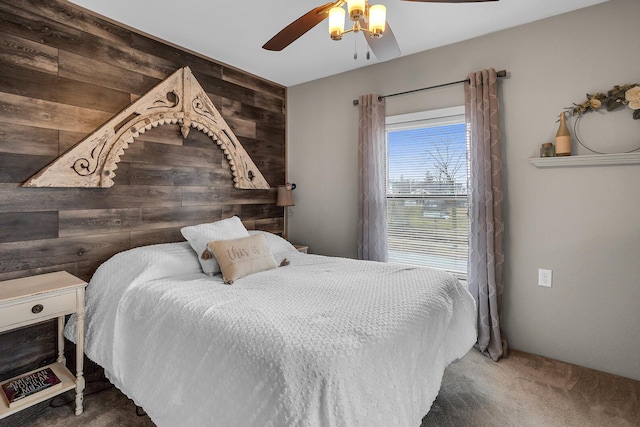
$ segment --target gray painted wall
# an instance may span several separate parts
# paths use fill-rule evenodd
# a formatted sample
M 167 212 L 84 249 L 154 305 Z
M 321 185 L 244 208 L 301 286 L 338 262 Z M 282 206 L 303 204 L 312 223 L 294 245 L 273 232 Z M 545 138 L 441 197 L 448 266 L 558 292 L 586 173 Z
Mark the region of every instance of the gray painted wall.
M 517 349 L 640 380 L 640 165 L 545 169 L 535 168 L 527 159 L 537 155 L 541 143 L 554 139 L 557 115 L 573 102 L 583 102 L 586 92 L 606 91 L 615 84 L 640 82 L 640 2 L 636 0 L 612 0 L 605 3 L 489 35 L 293 87 L 288 89 L 288 118 L 289 179 L 299 185 L 295 192 L 296 206 L 290 209 L 290 240 L 309 245 L 312 253 L 350 257 L 357 256 L 357 109 L 351 102 L 363 93 L 392 93 L 464 78 L 469 72 L 490 67 L 509 70 L 509 77 L 501 82 L 501 112 L 506 209 L 506 260 L 503 326 L 511 347 Z M 633 121 L 629 109 L 625 112 L 594 114 L 583 120 L 582 137 L 600 151 L 619 152 L 640 144 L 640 121 Z M 387 99 L 387 115 L 460 105 L 463 101 L 463 86 Z M 538 268 L 553 269 L 553 288 L 537 287 Z

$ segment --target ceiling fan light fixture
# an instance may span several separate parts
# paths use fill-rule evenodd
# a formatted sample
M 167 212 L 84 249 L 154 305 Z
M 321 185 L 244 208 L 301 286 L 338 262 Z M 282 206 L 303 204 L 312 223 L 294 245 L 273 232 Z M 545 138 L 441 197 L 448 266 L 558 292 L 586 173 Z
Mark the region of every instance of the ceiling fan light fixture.
M 369 23 L 368 28 L 371 36 L 376 37 L 381 37 L 385 31 L 386 19 L 386 7 L 381 4 L 370 6 L 369 11 Z
M 358 21 L 365 16 L 366 4 L 366 0 L 348 0 L 347 3 L 350 19 L 353 21 Z
M 329 32 L 332 40 L 341 40 L 344 32 L 345 18 L 345 10 L 341 7 L 334 7 L 329 10 Z
M 332 20 L 335 24 L 330 23 L 330 35 L 333 40 L 341 40 L 344 34 L 350 32 L 357 33 L 364 30 L 367 42 L 377 58 L 387 60 L 401 55 L 399 47 L 391 28 L 384 18 L 381 19 L 383 23 L 377 18 L 376 6 L 369 6 L 368 0 L 331 0 L 329 3 L 316 7 L 289 24 L 263 45 L 263 49 L 274 51 L 281 51 L 318 24 L 328 18 L 331 13 L 335 16 Z M 405 1 L 429 3 L 458 3 L 495 2 L 500 0 L 405 0 Z M 345 11 L 332 11 L 333 8 L 342 8 L 346 3 L 350 18 L 353 22 L 352 28 L 344 31 Z M 380 37 L 384 32 L 385 38 Z
M 351 32 L 357 33 L 360 31 L 364 31 L 370 34 L 374 38 L 380 38 L 383 34 L 386 28 L 386 7 L 382 4 L 370 6 L 367 0 L 351 0 L 347 2 L 347 8 L 349 12 L 349 17 L 353 22 L 352 28 L 345 30 L 345 11 L 342 7 L 344 1 L 338 1 L 339 6 L 335 6 L 329 9 L 328 17 L 329 19 L 329 32 L 332 40 L 336 41 L 341 40 L 344 34 Z M 360 10 L 364 11 L 361 14 Z

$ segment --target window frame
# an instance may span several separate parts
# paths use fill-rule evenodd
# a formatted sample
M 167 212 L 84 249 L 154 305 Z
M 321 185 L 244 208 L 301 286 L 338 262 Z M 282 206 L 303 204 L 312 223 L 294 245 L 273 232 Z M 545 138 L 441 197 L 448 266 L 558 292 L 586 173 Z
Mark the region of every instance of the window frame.
M 459 124 L 464 121 L 465 110 L 465 106 L 457 106 L 453 107 L 443 108 L 404 114 L 387 116 L 385 119 L 385 140 L 386 142 L 388 132 L 414 129 L 432 126 L 445 126 L 448 124 Z M 463 197 L 467 199 L 467 203 L 470 203 L 468 192 L 468 181 L 467 184 L 467 194 L 463 195 L 431 195 L 427 196 L 423 195 L 401 194 L 403 195 L 393 194 L 389 192 L 390 186 L 389 180 L 390 174 L 388 163 L 388 148 L 385 148 L 386 153 L 387 163 L 385 174 L 385 200 L 402 199 L 416 199 L 455 200 Z M 448 271 L 462 281 L 466 281 L 466 273 L 449 270 L 444 266 L 432 268 L 439 268 Z M 469 148 L 468 131 L 467 134 L 467 159 L 466 157 L 467 177 L 469 173 L 469 163 L 468 152 Z M 388 240 L 389 235 L 385 236 Z

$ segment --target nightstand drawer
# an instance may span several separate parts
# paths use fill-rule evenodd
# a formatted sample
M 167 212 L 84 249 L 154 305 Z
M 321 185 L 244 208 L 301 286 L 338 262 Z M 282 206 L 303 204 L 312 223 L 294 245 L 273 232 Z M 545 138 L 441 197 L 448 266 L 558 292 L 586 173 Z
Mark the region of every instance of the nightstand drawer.
M 63 313 L 70 313 L 76 311 L 76 292 L 70 292 L 59 295 L 49 296 L 44 296 L 41 298 L 34 298 L 27 302 L 23 302 L 11 305 L 5 306 L 0 313 L 0 328 L 10 325 L 21 323 L 54 316 Z

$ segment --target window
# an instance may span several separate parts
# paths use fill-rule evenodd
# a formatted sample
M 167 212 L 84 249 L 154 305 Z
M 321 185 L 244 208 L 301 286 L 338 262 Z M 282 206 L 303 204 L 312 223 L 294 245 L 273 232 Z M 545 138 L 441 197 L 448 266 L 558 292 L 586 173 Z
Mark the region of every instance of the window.
M 424 112 L 387 117 L 386 126 L 387 150 L 387 193 L 388 261 L 440 268 L 451 272 L 461 279 L 466 279 L 468 254 L 469 214 L 467 194 L 468 180 L 467 132 L 464 117 L 464 106 Z

